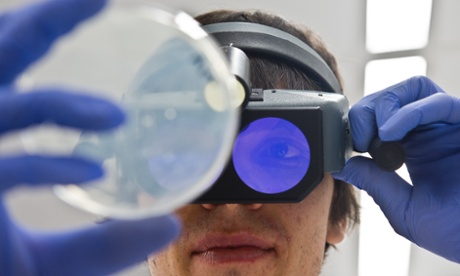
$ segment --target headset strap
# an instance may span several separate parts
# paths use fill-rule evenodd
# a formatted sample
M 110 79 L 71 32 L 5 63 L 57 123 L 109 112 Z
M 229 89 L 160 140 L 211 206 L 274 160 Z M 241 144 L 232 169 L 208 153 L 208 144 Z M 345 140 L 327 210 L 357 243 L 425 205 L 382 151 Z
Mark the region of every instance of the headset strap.
M 332 92 L 341 93 L 340 85 L 336 77 L 330 68 L 317 52 L 304 42 L 290 34 L 273 27 L 260 24 L 245 22 L 224 22 L 220 23 L 216 23 L 203 26 L 203 29 L 215 38 L 220 45 L 225 46 L 232 46 L 240 49 L 247 53 L 257 53 L 269 55 L 279 58 L 289 64 L 293 64 L 314 79 L 320 82 L 326 88 L 324 92 Z

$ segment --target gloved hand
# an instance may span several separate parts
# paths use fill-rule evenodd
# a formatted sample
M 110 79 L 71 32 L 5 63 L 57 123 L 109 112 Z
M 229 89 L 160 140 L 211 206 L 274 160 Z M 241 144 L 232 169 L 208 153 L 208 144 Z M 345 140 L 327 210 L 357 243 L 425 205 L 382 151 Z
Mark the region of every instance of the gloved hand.
M 0 135 L 13 130 L 44 122 L 53 122 L 59 125 L 87 130 L 103 130 L 113 128 L 123 122 L 124 114 L 117 106 L 107 101 L 60 89 L 44 89 L 25 94 L 17 94 L 12 81 L 32 63 L 46 53 L 56 38 L 70 31 L 81 21 L 98 12 L 105 4 L 105 0 L 51 0 L 4 14 L 0 18 Z M 20 227 L 11 219 L 3 203 L 0 200 L 0 275 L 107 275 L 143 260 L 147 255 L 160 249 L 178 235 L 180 225 L 175 218 L 170 216 L 133 221 L 112 221 L 96 226 L 59 233 L 40 233 Z M 99 165 L 88 160 L 65 156 L 0 156 L 0 193 L 4 193 L 19 184 L 38 185 L 49 183 L 80 183 L 100 177 L 103 172 Z
M 396 173 L 380 170 L 373 161 L 364 157 L 355 157 L 349 160 L 342 172 L 333 174 L 335 178 L 340 179 L 366 191 L 380 207 L 396 232 L 419 246 L 448 259 L 460 263 L 460 103 L 459 99 L 448 95 L 438 86 L 426 77 L 414 77 L 364 98 L 352 107 L 349 114 L 355 148 L 360 151 L 366 151 L 373 137 L 377 135 L 384 141 L 401 141 L 406 153 L 406 165 L 412 181 L 412 186 L 399 177 Z

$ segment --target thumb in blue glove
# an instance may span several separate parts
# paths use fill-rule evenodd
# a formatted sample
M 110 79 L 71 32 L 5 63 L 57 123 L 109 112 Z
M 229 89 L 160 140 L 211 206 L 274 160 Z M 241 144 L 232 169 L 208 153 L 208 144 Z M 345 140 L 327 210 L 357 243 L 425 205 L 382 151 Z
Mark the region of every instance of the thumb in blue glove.
M 368 193 L 380 207 L 395 231 L 421 247 L 455 262 L 460 262 L 460 190 L 460 99 L 445 94 L 442 89 L 426 77 L 415 77 L 364 98 L 350 109 L 350 120 L 355 147 L 361 151 L 366 151 L 373 137 L 377 134 L 384 141 L 400 140 L 406 153 L 406 165 L 412 181 L 412 186 L 395 173 L 380 170 L 373 161 L 364 157 L 354 157 L 348 161 L 343 171 L 333 174 L 336 178 L 352 184 Z

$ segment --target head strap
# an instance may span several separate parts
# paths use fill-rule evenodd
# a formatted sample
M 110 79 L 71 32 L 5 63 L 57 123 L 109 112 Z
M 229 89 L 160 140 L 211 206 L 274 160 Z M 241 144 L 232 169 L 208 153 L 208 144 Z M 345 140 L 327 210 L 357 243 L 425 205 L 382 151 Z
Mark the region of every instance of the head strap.
M 327 92 L 341 93 L 341 88 L 338 80 L 330 68 L 317 52 L 304 42 L 292 35 L 276 28 L 260 24 L 245 22 L 223 22 L 221 23 L 216 23 L 203 26 L 203 29 L 215 38 L 220 45 L 225 46 L 232 46 L 241 49 L 247 54 L 254 53 L 264 54 L 276 57 L 282 60 L 288 64 L 292 64 L 314 79 L 320 82 Z

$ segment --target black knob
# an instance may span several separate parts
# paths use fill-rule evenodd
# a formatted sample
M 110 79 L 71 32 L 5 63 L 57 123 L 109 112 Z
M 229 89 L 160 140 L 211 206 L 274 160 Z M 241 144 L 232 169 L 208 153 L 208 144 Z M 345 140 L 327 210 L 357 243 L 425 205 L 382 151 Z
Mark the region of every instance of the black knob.
M 400 168 L 404 164 L 406 157 L 405 152 L 400 142 L 395 141 L 387 142 L 383 142 L 377 137 L 372 140 L 372 141 L 369 147 L 368 151 L 371 156 L 380 168 L 386 171 L 394 171 Z

